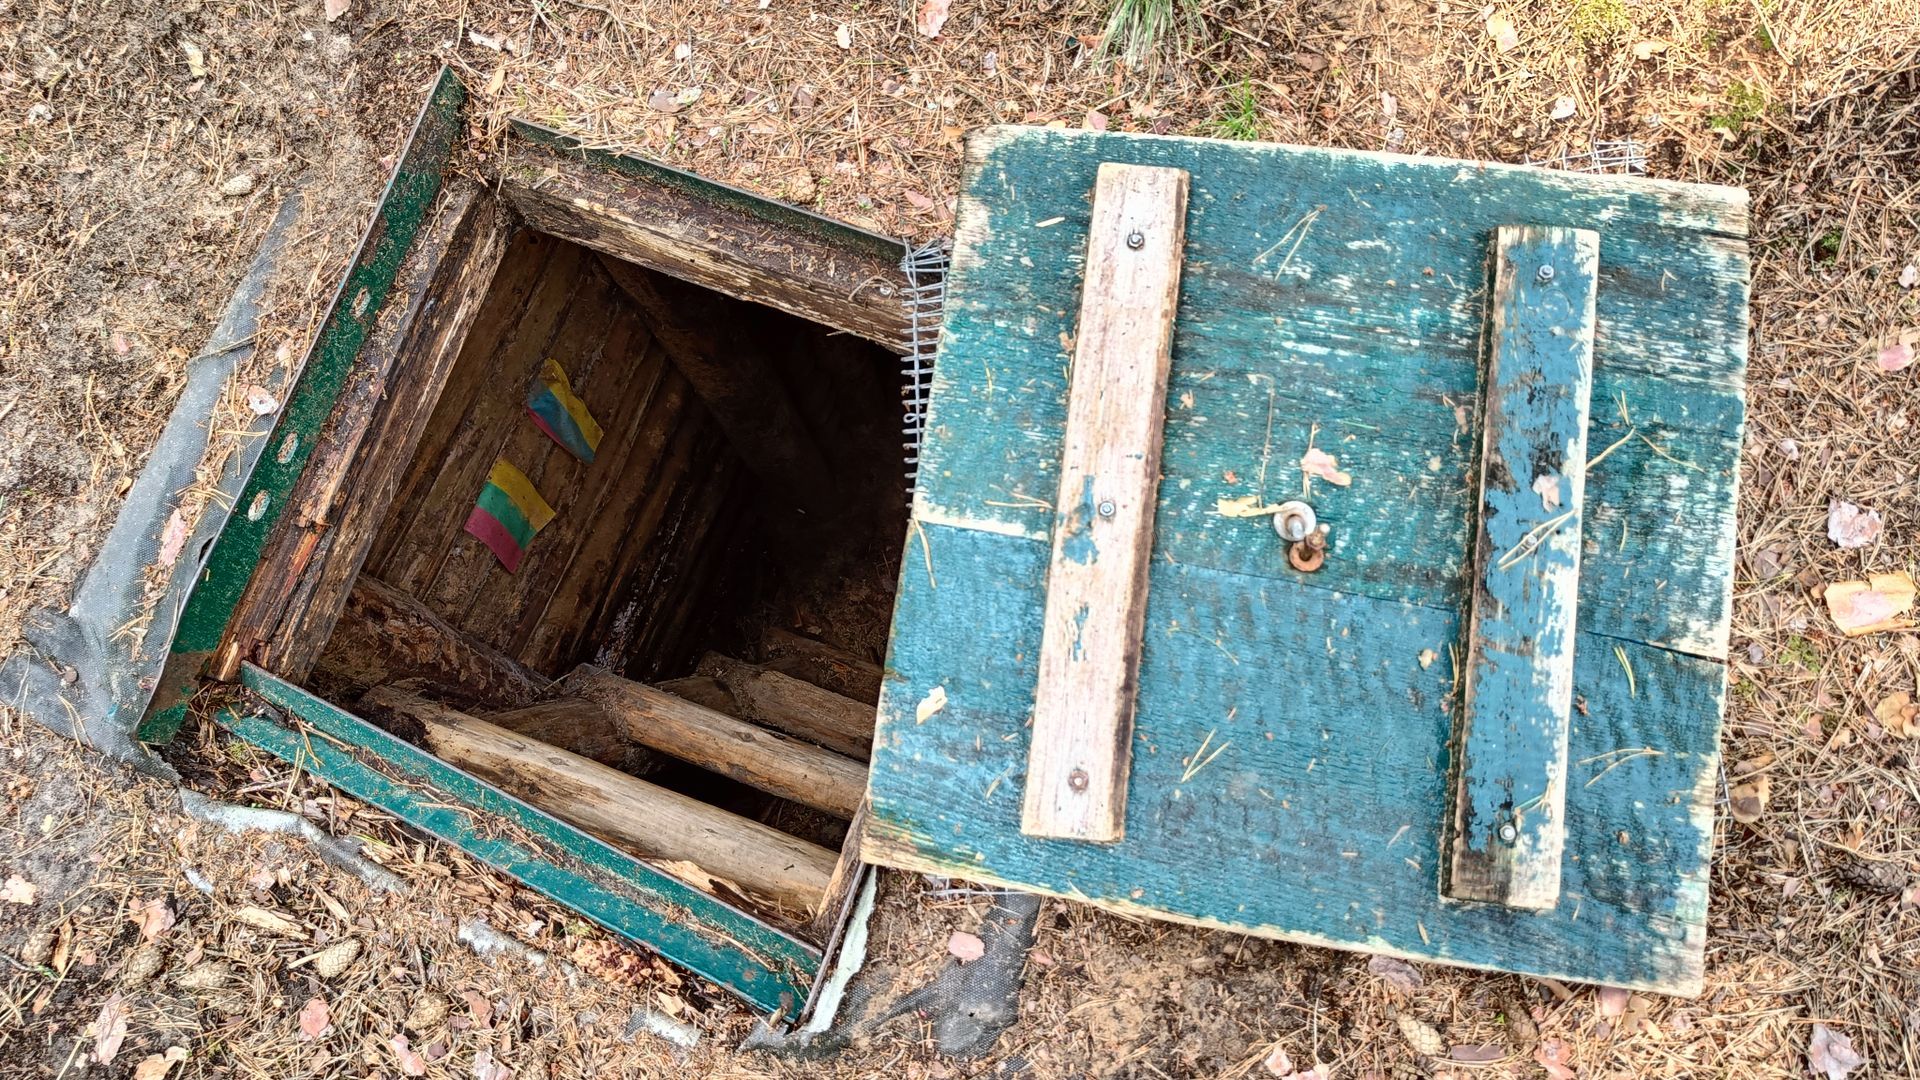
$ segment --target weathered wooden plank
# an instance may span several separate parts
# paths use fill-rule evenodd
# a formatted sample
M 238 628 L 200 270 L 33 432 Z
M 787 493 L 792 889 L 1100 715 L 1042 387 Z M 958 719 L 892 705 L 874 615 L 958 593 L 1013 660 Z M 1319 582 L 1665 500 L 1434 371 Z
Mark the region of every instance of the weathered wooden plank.
M 1559 900 L 1575 633 L 1599 235 L 1586 229 L 1503 227 L 1495 233 L 1474 580 L 1454 767 L 1455 781 L 1445 891 L 1456 899 L 1497 902 L 1520 908 L 1551 909 Z
M 469 242 L 457 239 L 422 302 L 421 311 L 397 351 L 407 359 L 382 389 L 383 408 L 350 481 L 314 527 L 323 530 L 312 559 L 278 626 L 262 648 L 263 666 L 295 682 L 304 682 L 326 644 L 391 507 L 402 475 L 415 459 L 422 437 L 470 332 L 493 292 L 509 240 L 505 210 L 489 200 Z
M 756 726 L 656 688 L 622 678 L 594 665 L 582 665 L 560 680 L 552 690 L 555 695 L 576 700 L 576 708 L 611 717 L 632 740 L 760 790 L 850 820 L 865 794 L 866 767 L 846 757 Z
M 294 605 L 307 599 L 303 585 L 310 585 L 309 570 L 344 510 L 340 496 L 368 458 L 379 459 L 384 448 L 368 439 L 393 411 L 387 396 L 390 380 L 403 379 L 415 365 L 431 367 L 436 359 L 414 327 L 430 317 L 451 289 L 471 295 L 483 293 L 499 251 L 470 266 L 468 252 L 498 231 L 492 200 L 470 185 L 461 186 L 429 225 L 396 276 L 398 318 L 373 333 L 334 405 L 326 427 L 310 449 L 312 457 L 291 492 L 291 504 L 252 574 L 208 673 L 223 682 L 236 679 L 242 660 L 256 659 Z M 471 270 L 473 280 L 461 280 Z
M 393 550 L 404 537 L 412 520 L 410 509 L 424 499 L 438 477 L 447 453 L 476 398 L 491 384 L 492 359 L 522 317 L 556 252 L 569 244 L 531 229 L 521 229 L 514 235 L 493 282 L 420 435 L 418 451 L 397 483 L 390 509 L 364 565 L 377 574 L 386 574 Z
M 269 673 L 249 664 L 242 671 L 247 687 L 300 722 L 285 722 L 257 706 L 222 711 L 218 719 L 236 734 L 475 857 L 531 887 L 559 899 L 604 926 L 768 1010 L 795 1008 L 820 963 L 819 950 L 586 834 Z
M 1188 174 L 1183 170 L 1102 163 L 1095 180 L 1060 466 L 1039 673 L 1024 791 L 1022 831 L 1029 835 L 1109 843 L 1122 839 L 1141 633 L 1144 624 L 1170 347 L 1183 258 Z
M 361 703 L 376 716 L 402 716 L 423 728 L 422 743 L 439 758 L 497 785 L 536 806 L 603 839 L 650 859 L 687 863 L 791 909 L 811 914 L 819 908 L 836 862 L 831 852 L 755 822 L 620 772 L 403 691 L 382 687 L 370 692 Z
M 563 150 L 515 140 L 500 159 L 501 192 L 537 227 L 603 252 L 737 298 L 771 306 L 811 321 L 866 337 L 895 351 L 903 351 L 908 329 L 900 263 L 905 247 L 895 242 L 649 163 L 599 152 Z
M 509 650 L 538 671 L 557 671 L 574 657 L 596 611 L 625 580 L 619 569 L 624 551 L 646 542 L 658 520 L 646 513 L 663 496 L 659 488 L 683 468 L 696 432 L 680 422 L 690 393 L 684 378 L 657 357 L 662 368 L 660 387 L 639 418 L 624 454 L 612 467 L 612 476 L 599 502 L 592 527 L 576 536 L 563 571 L 540 603 L 528 605 L 520 614 Z
M 476 636 L 510 652 L 515 645 L 519 628 L 529 610 L 536 615 L 546 608 L 576 554 L 602 520 L 632 445 L 640 433 L 640 420 L 662 385 L 666 364 L 634 314 L 625 312 L 616 322 L 592 366 L 576 375 L 581 396 L 606 431 L 593 463 L 582 465 L 563 450 L 548 454 L 537 474 L 528 474 L 559 513 L 528 550 L 517 571 L 510 574 L 498 567 L 489 573 L 489 587 L 481 589 L 461 623 Z
M 542 280 L 499 352 L 478 358 L 487 373 L 467 412 L 439 457 L 419 501 L 395 506 L 392 521 L 405 532 L 395 543 L 380 576 L 398 589 L 423 598 L 449 558 L 460 553 L 464 524 L 502 445 L 524 416 L 524 390 L 548 355 L 548 348 L 578 284 L 578 267 L 583 254 L 578 247 L 564 244 L 544 268 Z
M 1042 542 L 929 524 L 908 544 L 871 771 L 864 857 L 870 862 L 1047 892 L 1138 916 L 1166 917 L 1298 942 L 1673 993 L 1697 993 L 1701 980 L 1724 666 L 1591 633 L 1575 642 L 1574 692 L 1585 705 L 1571 720 L 1561 904 L 1548 913 L 1448 901 L 1437 887 L 1446 812 L 1453 675 L 1445 654 L 1464 624 L 1463 612 L 1337 593 L 1305 580 L 1253 579 L 1156 558 L 1151 575 L 1125 844 L 1095 845 L 1022 837 L 1017 783 L 1024 765 L 1044 603 L 1036 583 L 1050 554 Z M 1442 658 L 1423 666 L 1419 653 L 1431 648 Z
M 748 467 L 764 481 L 769 498 L 789 500 L 810 511 L 828 511 L 837 503 L 832 473 L 801 419 L 768 356 L 740 329 L 737 313 L 728 302 L 698 288 L 615 259 L 600 260 L 630 298 L 671 360 L 688 380 Z
M 1218 502 L 1248 495 L 1272 503 L 1301 492 L 1300 457 L 1310 442 L 1338 456 L 1353 485 L 1313 484 L 1313 503 L 1333 529 L 1333 552 L 1315 583 L 1385 599 L 1458 607 L 1467 597 L 1486 251 L 1492 229 L 1511 222 L 1601 229 L 1592 444 L 1597 450 L 1633 434 L 1589 476 L 1582 628 L 1713 657 L 1725 656 L 1733 539 L 1732 506 L 1743 414 L 1747 272 L 1744 192 L 1496 165 L 1184 139 L 992 128 L 972 136 L 932 406 L 916 501 L 918 517 L 1035 538 L 1048 535 L 1066 399 L 1065 365 L 1089 212 L 1085 195 L 1102 160 L 1187 168 L 1193 184 L 1158 505 L 1160 554 L 1180 562 L 1259 576 L 1287 576 L 1267 520 L 1221 517 Z
M 530 703 L 550 681 L 483 643 L 473 640 L 415 599 L 364 573 L 356 582 L 314 670 L 345 693 L 362 692 L 375 686 L 406 680 L 424 680 L 439 695 L 456 702 L 498 708 Z

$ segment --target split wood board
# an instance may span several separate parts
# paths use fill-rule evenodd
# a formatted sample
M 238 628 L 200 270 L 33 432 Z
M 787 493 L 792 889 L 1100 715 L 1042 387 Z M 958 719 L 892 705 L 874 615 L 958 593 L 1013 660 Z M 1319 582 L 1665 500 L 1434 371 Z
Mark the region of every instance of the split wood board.
M 1141 136 L 994 127 L 970 138 L 940 352 L 873 754 L 863 855 L 871 861 L 1045 891 L 1125 911 L 1330 946 L 1684 994 L 1700 987 L 1718 731 L 1724 693 L 1736 466 L 1744 418 L 1747 199 L 1737 190 L 1434 159 Z M 1633 434 L 1587 476 L 1560 904 L 1547 913 L 1441 899 L 1439 879 L 1457 690 L 1449 651 L 1462 643 L 1470 597 L 1489 251 L 1495 229 L 1513 224 L 1592 229 L 1600 235 L 1590 448 Z M 1124 842 L 1110 847 L 1022 837 L 1019 823 L 1074 322 L 1094 175 L 1103 160 L 1186 169 L 1192 175 Z M 1235 499 L 1262 506 L 1300 495 L 1309 444 L 1337 456 L 1351 486 L 1314 481 L 1309 498 L 1333 530 L 1328 564 L 1311 578 L 1289 570 L 1269 518 L 1234 516 Z

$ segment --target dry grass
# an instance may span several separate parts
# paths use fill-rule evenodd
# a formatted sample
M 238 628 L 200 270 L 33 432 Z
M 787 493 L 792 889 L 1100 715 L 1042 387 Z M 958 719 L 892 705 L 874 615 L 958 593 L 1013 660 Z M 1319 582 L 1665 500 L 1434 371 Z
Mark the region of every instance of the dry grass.
M 1816 601 L 1818 583 L 1916 563 L 1915 372 L 1883 376 L 1864 363 L 1869 339 L 1920 319 L 1920 296 L 1894 280 L 1920 253 L 1920 17 L 1910 0 L 1538 0 L 1506 6 L 1519 42 L 1503 53 L 1478 7 L 1453 0 L 1216 0 L 1186 45 L 1134 64 L 1099 59 L 1104 8 L 1055 0 L 955 7 L 940 41 L 918 37 L 908 8 L 862 4 L 412 3 L 359 0 L 331 27 L 313 3 L 279 9 L 239 2 L 152 13 L 128 4 L 75 23 L 59 10 L 0 2 L 0 373 L 0 637 L 10 642 L 27 605 L 57 602 L 102 530 L 280 192 L 303 181 L 311 197 L 262 357 L 301 352 L 433 65 L 452 62 L 477 90 L 482 134 L 517 114 L 895 234 L 927 238 L 950 228 L 960 131 L 985 122 L 1054 123 L 1550 162 L 1633 137 L 1655 176 L 1746 185 L 1754 196 L 1754 327 L 1726 759 L 1767 764 L 1772 803 L 1753 827 L 1720 819 L 1705 996 L 1629 1003 L 1627 1016 L 1605 1016 L 1593 991 L 1427 967 L 1425 985 L 1403 999 L 1351 956 L 1118 919 L 1049 901 L 1020 1021 L 997 1048 L 1038 1075 L 1259 1075 L 1268 1049 L 1334 1064 L 1335 1075 L 1534 1075 L 1529 1036 L 1563 1039 L 1582 1076 L 1801 1076 L 1812 1022 L 1846 1033 L 1872 1062 L 1857 1075 L 1920 1075 L 1920 917 L 1900 896 L 1872 894 L 1835 878 L 1853 851 L 1920 869 L 1913 749 L 1871 723 L 1872 704 L 1920 675 L 1920 635 L 1838 636 Z M 749 1022 L 730 1002 L 660 964 L 632 961 L 626 987 L 566 986 L 512 964 L 484 964 L 452 939 L 456 919 L 477 914 L 563 956 L 603 937 L 539 898 L 288 770 L 207 736 L 185 753 L 199 787 L 301 812 L 367 837 L 416 890 L 401 902 L 369 896 L 298 848 L 207 835 L 180 818 L 163 791 L 128 782 L 0 712 L 0 740 L 16 754 L 5 771 L 0 872 L 37 876 L 50 894 L 34 907 L 0 906 L 0 945 L 16 959 L 35 930 L 68 928 L 66 974 L 0 969 L 0 1057 L 30 1076 L 59 1074 L 108 993 L 118 987 L 136 1007 L 123 1064 L 175 1043 L 192 1048 L 186 1075 L 359 1076 L 397 1073 L 390 1042 L 423 995 L 478 993 L 494 1004 L 495 1028 L 412 1032 L 417 1047 L 449 1035 L 455 1050 L 431 1074 L 467 1076 L 483 1043 L 521 1075 L 992 1075 L 992 1065 L 938 1061 L 911 1020 L 830 1064 L 798 1065 L 725 1053 Z M 875 964 L 886 985 L 908 986 L 938 965 L 946 933 L 979 918 L 980 899 L 930 899 L 919 882 L 894 880 L 880 906 Z M 680 1001 L 709 1037 L 686 1062 L 658 1041 L 617 1039 L 605 1019 L 632 1002 Z M 151 987 L 120 983 L 138 946 L 125 907 L 158 896 L 181 914 Z M 1448 1043 L 1509 1046 L 1504 1066 L 1418 1062 L 1397 1022 L 1402 1015 L 1439 1027 Z M 1888 526 L 1876 547 L 1842 553 L 1823 536 L 1829 496 L 1875 507 Z M 326 938 L 364 940 L 363 958 L 335 979 L 293 965 Z M 336 1033 L 317 1044 L 295 1039 L 294 1014 L 315 994 L 333 1004 Z M 312 941 L 283 940 L 235 921 L 245 903 L 299 919 Z M 233 977 L 207 992 L 179 990 L 173 978 L 217 960 Z M 257 193 L 234 201 L 216 188 L 241 168 L 261 178 Z M 187 71 L 187 42 L 206 51 L 209 78 Z

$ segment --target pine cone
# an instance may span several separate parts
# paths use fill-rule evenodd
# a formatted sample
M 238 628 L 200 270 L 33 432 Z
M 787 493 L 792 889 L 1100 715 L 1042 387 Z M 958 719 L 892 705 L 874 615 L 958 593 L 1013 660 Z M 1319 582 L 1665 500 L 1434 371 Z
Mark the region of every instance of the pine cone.
M 1835 864 L 1836 876 L 1843 882 L 1865 890 L 1887 893 L 1896 893 L 1904 889 L 1908 881 L 1908 873 L 1903 865 L 1893 862 L 1850 858 Z

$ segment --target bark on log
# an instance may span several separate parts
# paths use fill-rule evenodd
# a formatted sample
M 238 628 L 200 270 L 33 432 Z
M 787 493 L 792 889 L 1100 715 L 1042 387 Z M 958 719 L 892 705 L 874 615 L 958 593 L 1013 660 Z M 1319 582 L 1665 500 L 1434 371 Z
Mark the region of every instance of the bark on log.
M 659 683 L 660 688 L 745 720 L 769 726 L 864 762 L 870 755 L 875 716 L 873 707 L 821 688 L 806 681 L 710 652 L 699 665 L 699 676 Z M 720 699 L 715 684 L 724 692 L 727 705 L 710 704 Z
M 369 692 L 364 701 L 373 708 L 400 714 L 421 725 L 423 744 L 436 755 L 601 838 L 651 860 L 691 863 L 703 872 L 795 910 L 817 912 L 837 863 L 834 853 L 765 826 L 411 694 L 385 687 Z
M 592 665 L 581 665 L 555 685 L 553 692 L 577 710 L 585 727 L 615 726 L 631 740 L 771 794 L 850 820 L 865 796 L 866 768 L 846 757 L 747 723 L 657 688 L 625 679 Z
M 318 675 L 358 692 L 405 680 L 419 680 L 441 697 L 465 705 L 482 704 L 495 708 L 529 704 L 550 681 L 483 643 L 473 640 L 412 597 L 362 573 L 315 668 Z
M 764 657 L 762 667 L 798 678 L 835 693 L 871 705 L 878 704 L 883 671 L 880 665 L 802 634 L 778 628 L 768 628 L 763 634 L 760 645 Z

